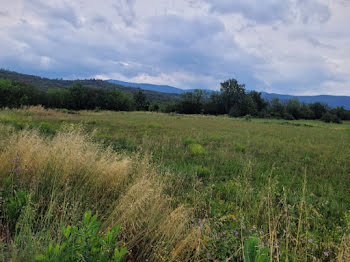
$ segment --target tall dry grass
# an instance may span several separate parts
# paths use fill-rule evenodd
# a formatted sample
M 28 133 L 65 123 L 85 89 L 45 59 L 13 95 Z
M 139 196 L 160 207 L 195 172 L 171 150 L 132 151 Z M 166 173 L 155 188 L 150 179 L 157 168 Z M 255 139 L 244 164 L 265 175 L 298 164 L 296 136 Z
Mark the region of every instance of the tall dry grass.
M 0 240 L 3 246 L 1 253 L 3 259 L 11 261 L 29 261 L 34 260 L 34 255 L 42 252 L 51 240 L 58 240 L 62 238 L 60 228 L 65 225 L 78 223 L 85 211 L 90 210 L 97 214 L 103 222 L 103 230 L 119 223 L 122 228 L 120 236 L 122 244 L 129 249 L 128 261 L 187 261 L 194 260 L 201 250 L 202 228 L 194 224 L 191 210 L 184 206 L 172 207 L 170 198 L 163 193 L 163 184 L 156 172 L 145 159 L 141 160 L 138 156 L 130 157 L 120 156 L 108 148 L 104 148 L 92 142 L 92 136 L 85 133 L 82 129 L 71 126 L 66 126 L 64 131 L 60 131 L 54 138 L 43 138 L 36 130 L 24 130 L 17 133 L 10 128 L 0 125 L 0 183 L 1 190 L 5 190 L 4 181 L 14 175 L 19 188 L 29 193 L 29 199 L 22 209 L 14 230 L 10 230 L 6 223 L 2 223 Z

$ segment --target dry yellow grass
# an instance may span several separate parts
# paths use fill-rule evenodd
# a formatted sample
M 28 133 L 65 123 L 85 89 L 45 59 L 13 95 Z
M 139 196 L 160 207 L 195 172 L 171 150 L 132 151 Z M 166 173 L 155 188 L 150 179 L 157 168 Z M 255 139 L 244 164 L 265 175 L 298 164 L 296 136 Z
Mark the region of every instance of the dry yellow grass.
M 36 130 L 24 130 L 17 133 L 6 127 L 0 125 L 0 133 L 9 134 L 0 139 L 2 147 L 0 151 L 0 180 L 3 181 L 12 174 L 8 171 L 18 167 L 19 178 L 25 189 L 29 191 L 32 197 L 33 221 L 31 225 L 30 237 L 36 247 L 34 251 L 39 252 L 41 247 L 42 235 L 47 235 L 51 238 L 59 238 L 56 232 L 61 225 L 76 222 L 87 209 L 91 209 L 98 214 L 104 222 L 103 229 L 119 223 L 122 227 L 121 236 L 123 245 L 127 246 L 129 251 L 129 261 L 143 261 L 147 259 L 154 261 L 189 261 L 194 259 L 199 253 L 201 242 L 201 230 L 200 226 L 194 226 L 190 209 L 182 206 L 172 208 L 170 198 L 163 193 L 163 184 L 155 170 L 148 164 L 147 160 L 140 160 L 137 156 L 131 157 L 123 157 L 92 142 L 91 136 L 86 134 L 80 127 L 67 126 L 52 139 L 41 137 Z M 10 242 L 19 236 L 13 236 L 8 243 L 12 249 L 13 258 L 15 262 L 20 256 L 20 246 Z M 22 259 L 29 254 L 21 254 Z

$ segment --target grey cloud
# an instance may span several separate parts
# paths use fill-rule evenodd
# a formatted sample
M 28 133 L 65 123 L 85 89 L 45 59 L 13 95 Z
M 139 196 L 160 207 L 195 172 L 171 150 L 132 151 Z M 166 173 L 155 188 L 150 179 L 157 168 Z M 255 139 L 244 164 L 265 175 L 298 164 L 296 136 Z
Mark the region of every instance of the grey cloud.
M 115 8 L 118 14 L 122 19 L 126 25 L 130 26 L 133 23 L 135 16 L 134 6 L 135 0 L 119 0 L 114 4 L 114 8 Z
M 297 31 L 299 32 L 294 32 L 289 34 L 288 37 L 291 41 L 300 40 L 306 41 L 307 42 L 314 47 L 318 47 L 330 49 L 336 49 L 336 47 L 330 44 L 325 43 L 320 41 L 317 37 L 310 35 L 310 33 L 301 31 Z
M 65 1 L 62 1 L 60 5 L 49 5 L 48 3 L 41 1 L 36 1 L 30 0 L 25 2 L 26 8 L 32 12 L 42 17 L 47 17 L 46 21 L 49 23 L 52 21 L 62 21 L 67 23 L 71 25 L 76 28 L 83 26 L 76 12 L 75 8 Z
M 301 19 L 304 23 L 312 22 L 316 22 L 323 23 L 329 20 L 331 16 L 331 14 L 328 6 L 326 5 L 320 4 L 319 2 L 312 0 L 298 0 L 297 3 L 297 9 Z
M 197 41 L 202 41 L 208 37 L 212 38 L 217 34 L 224 31 L 225 28 L 221 21 L 215 18 L 209 17 L 205 17 L 189 19 L 173 15 L 169 15 L 167 16 L 163 16 L 152 18 L 149 25 L 149 36 L 151 40 L 156 41 L 162 42 L 169 45 L 179 46 L 180 45 L 190 46 Z
M 305 24 L 312 21 L 325 22 L 330 18 L 330 12 L 328 6 L 321 4 L 315 0 L 299 0 L 295 1 L 291 0 L 263 0 L 265 1 L 257 0 L 203 0 L 210 4 L 211 11 L 225 14 L 230 13 L 238 13 L 251 20 L 261 23 L 271 23 L 276 21 L 291 22 L 295 21 L 295 19 L 301 19 Z
M 0 11 L 0 16 L 8 16 L 9 15 L 8 12 L 4 11 Z

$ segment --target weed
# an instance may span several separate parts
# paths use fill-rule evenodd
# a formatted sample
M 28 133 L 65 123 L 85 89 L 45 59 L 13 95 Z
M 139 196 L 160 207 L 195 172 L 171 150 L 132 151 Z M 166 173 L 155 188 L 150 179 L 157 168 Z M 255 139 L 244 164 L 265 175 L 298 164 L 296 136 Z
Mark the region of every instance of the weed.
M 107 261 L 121 262 L 127 252 L 126 248 L 120 249 L 117 243 L 117 237 L 120 230 L 120 226 L 114 226 L 111 231 L 109 229 L 104 236 L 99 233 L 101 223 L 97 219 L 97 215 L 91 216 L 91 211 L 89 211 L 84 214 L 81 226 L 68 226 L 62 229 L 62 233 L 64 237 L 64 242 L 54 244 L 50 243 L 44 254 L 37 255 L 36 259 L 40 261 L 56 262 L 83 261 Z

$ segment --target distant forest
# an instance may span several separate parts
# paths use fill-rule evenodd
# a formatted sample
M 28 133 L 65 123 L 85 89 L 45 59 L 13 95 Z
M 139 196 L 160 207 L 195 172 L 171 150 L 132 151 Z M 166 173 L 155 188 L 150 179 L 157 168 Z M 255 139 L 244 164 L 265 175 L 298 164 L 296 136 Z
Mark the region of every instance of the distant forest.
M 179 95 L 150 91 L 116 85 L 100 80 L 55 80 L 20 74 L 0 69 L 0 108 L 6 107 L 15 108 L 32 105 L 42 105 L 48 108 L 64 108 L 72 110 L 105 110 L 128 111 L 155 111 L 169 113 L 173 112 L 183 114 L 199 114 L 222 115 L 226 114 L 233 117 L 244 117 L 248 119 L 252 117 L 267 118 L 280 118 L 288 120 L 299 119 L 320 119 L 327 122 L 341 123 L 342 120 L 350 120 L 350 112 L 343 107 L 331 108 L 326 104 L 320 103 L 300 103 L 297 98 L 286 101 L 280 101 L 277 97 L 268 102 L 262 98 L 261 93 L 254 91 L 247 92 L 244 84 L 240 84 L 236 79 L 231 79 L 221 83 L 221 88 L 219 92 L 208 93 L 201 90 L 197 90 Z

